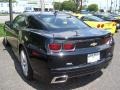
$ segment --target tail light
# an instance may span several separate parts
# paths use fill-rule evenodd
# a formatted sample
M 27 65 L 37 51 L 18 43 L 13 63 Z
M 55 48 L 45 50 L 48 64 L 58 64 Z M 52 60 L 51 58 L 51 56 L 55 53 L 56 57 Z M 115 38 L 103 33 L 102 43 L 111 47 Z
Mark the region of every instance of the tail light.
M 75 47 L 75 45 L 71 43 L 67 43 L 63 45 L 63 49 L 66 51 L 74 51 Z
M 103 45 L 104 44 L 108 42 L 109 38 L 105 38 L 103 39 L 102 40 Z
M 51 43 L 53 44 L 49 44 L 48 46 L 51 51 L 55 52 L 59 52 L 60 51 L 62 46 L 60 45 L 62 44 L 55 43 Z
M 101 27 L 102 29 L 104 26 L 104 24 L 102 24 Z
M 112 44 L 113 42 L 113 38 L 111 37 L 107 38 L 104 38 L 102 41 L 103 44 Z
M 55 53 L 57 53 L 63 50 L 64 51 L 74 51 L 75 49 L 75 45 L 71 43 L 66 43 L 62 45 L 63 44 L 53 43 L 48 45 L 49 50 Z
M 98 23 L 97 28 L 100 28 L 100 24 L 99 25 Z
M 113 26 L 116 26 L 116 24 L 113 24 Z

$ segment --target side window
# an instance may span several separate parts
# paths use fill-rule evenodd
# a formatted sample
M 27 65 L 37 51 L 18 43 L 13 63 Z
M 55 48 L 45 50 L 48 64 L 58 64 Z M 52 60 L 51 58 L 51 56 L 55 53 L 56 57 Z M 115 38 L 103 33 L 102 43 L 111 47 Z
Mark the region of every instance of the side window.
M 82 20 L 85 21 L 89 21 L 91 20 L 87 17 L 82 17 Z
M 17 16 L 13 22 L 13 28 L 22 28 L 26 27 L 25 17 L 23 16 Z
M 95 19 L 87 17 L 83 17 L 82 20 L 85 21 L 97 21 Z
M 40 29 L 40 30 L 44 29 L 44 27 L 38 20 L 37 21 L 34 17 L 30 16 L 28 18 L 28 28 L 35 29 Z

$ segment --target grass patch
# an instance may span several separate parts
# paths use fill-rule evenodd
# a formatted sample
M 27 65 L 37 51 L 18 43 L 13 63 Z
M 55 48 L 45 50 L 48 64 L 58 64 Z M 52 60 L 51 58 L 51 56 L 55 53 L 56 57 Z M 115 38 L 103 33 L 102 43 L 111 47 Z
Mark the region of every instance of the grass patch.
M 3 37 L 4 36 L 4 32 L 3 28 L 4 24 L 0 24 L 0 37 Z

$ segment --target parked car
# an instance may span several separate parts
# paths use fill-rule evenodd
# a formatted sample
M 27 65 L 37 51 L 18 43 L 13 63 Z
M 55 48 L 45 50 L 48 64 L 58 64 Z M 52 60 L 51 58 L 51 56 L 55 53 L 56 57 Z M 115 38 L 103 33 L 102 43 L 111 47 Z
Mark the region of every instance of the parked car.
M 93 14 L 96 16 L 105 20 L 105 21 L 109 21 L 116 22 L 117 26 L 117 29 L 120 29 L 120 19 L 118 19 L 110 15 L 98 14 Z
M 34 12 L 35 11 L 34 8 L 30 7 L 26 7 L 24 12 Z
M 85 10 L 81 10 L 80 14 L 90 14 L 92 12 Z
M 110 13 L 109 15 L 117 19 L 120 19 L 120 15 L 115 13 Z
M 98 28 L 102 30 L 106 30 L 112 33 L 113 35 L 116 31 L 117 33 L 116 24 L 115 22 L 106 21 L 98 17 L 91 15 L 84 15 L 78 14 L 74 14 L 74 16 L 76 16 L 81 20 L 85 22 L 87 24 L 93 28 Z
M 56 12 L 57 13 L 49 12 L 45 12 L 37 13 L 34 12 L 30 13 L 26 13 L 19 15 L 15 18 L 11 24 L 10 23 L 9 21 L 5 23 L 5 30 L 4 28 L 5 34 L 4 42 L 5 46 L 10 44 L 15 54 L 19 59 L 22 68 L 23 74 L 27 79 L 32 79 L 34 74 L 34 73 L 39 75 L 43 80 L 48 82 L 52 84 L 55 83 L 61 83 L 65 82 L 70 78 L 81 76 L 83 76 L 94 73 L 108 66 L 113 56 L 114 44 L 114 40 L 112 36 L 108 31 L 104 31 L 97 29 L 97 30 L 90 27 L 75 17 L 67 14 Z

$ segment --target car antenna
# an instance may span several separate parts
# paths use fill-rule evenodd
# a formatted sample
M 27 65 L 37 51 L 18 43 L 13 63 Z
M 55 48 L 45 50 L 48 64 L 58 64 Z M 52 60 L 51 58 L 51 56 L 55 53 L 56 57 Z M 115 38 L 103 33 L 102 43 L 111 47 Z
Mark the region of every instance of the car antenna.
M 75 33 L 76 31 L 76 36 L 78 36 L 78 32 L 76 30 Z
M 55 11 L 54 14 L 56 16 L 58 12 L 59 11 Z
M 53 44 L 54 42 L 55 35 L 53 33 Z

